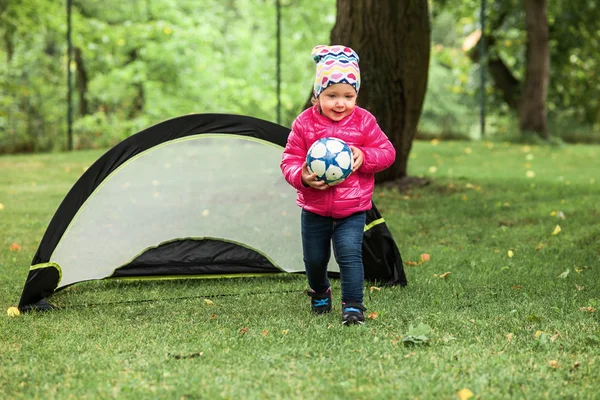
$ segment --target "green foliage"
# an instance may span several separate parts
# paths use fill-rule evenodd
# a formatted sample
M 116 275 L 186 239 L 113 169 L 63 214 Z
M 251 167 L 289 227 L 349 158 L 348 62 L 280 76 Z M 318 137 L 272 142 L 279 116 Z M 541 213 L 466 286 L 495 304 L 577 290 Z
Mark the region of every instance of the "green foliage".
M 600 8 L 594 2 L 584 1 L 548 0 L 548 9 L 551 63 L 547 102 L 551 133 L 570 141 L 579 140 L 598 143 L 597 135 L 600 130 L 600 98 L 597 94 L 600 90 L 600 78 L 596 72 L 600 58 L 600 41 L 597 36 L 600 29 Z M 524 24 L 524 14 L 522 2 L 514 0 L 504 0 L 493 2 L 487 2 L 486 23 L 486 33 L 495 41 L 488 51 L 490 56 L 501 58 L 518 80 L 522 81 L 525 69 L 526 34 Z M 460 48 L 460 41 L 464 40 L 470 33 L 480 28 L 479 14 L 481 2 L 472 0 L 443 0 L 432 7 L 434 19 L 434 34 L 439 24 L 443 32 L 434 36 L 442 45 Z M 491 83 L 491 77 L 488 77 L 486 90 L 493 114 L 506 114 L 508 110 L 502 102 L 500 94 Z M 476 88 L 473 78 L 479 79 L 478 74 L 472 74 L 478 65 L 471 65 L 461 70 L 469 72 L 470 80 L 463 85 L 464 89 L 474 97 Z M 567 121 L 566 125 L 575 124 L 581 127 L 576 135 L 571 135 L 559 127 L 553 128 L 552 121 Z M 452 32 L 448 26 L 449 19 L 457 22 Z M 454 43 L 448 42 L 455 39 Z
M 226 113 L 245 114 L 274 121 L 276 116 L 276 26 L 274 2 L 265 0 L 193 1 L 142 1 L 124 2 L 94 0 L 73 2 L 73 46 L 82 50 L 82 65 L 70 65 L 74 75 L 75 143 L 78 148 L 101 147 L 113 144 L 150 125 L 188 113 Z M 0 152 L 47 150 L 65 147 L 67 114 L 66 95 L 66 18 L 64 4 L 50 0 L 34 0 L 25 6 L 9 3 L 0 10 L 0 34 L 9 35 L 13 48 L 10 56 L 7 46 L 0 47 L 0 57 L 8 62 L 0 63 L 0 110 Z M 314 66 L 309 55 L 314 44 L 327 43 L 335 18 L 335 1 L 315 2 L 300 0 L 282 4 L 282 124 L 289 125 L 305 103 L 313 80 Z M 78 73 L 84 69 L 87 75 L 87 110 L 85 115 L 79 111 Z
M 77 148 L 96 148 L 110 146 L 138 131 L 161 121 L 190 113 L 234 113 L 276 121 L 276 26 L 274 2 L 269 0 L 136 0 L 128 2 L 92 0 L 75 0 L 73 7 L 73 46 L 81 50 L 83 65 L 71 64 L 74 84 L 74 143 Z M 31 0 L 26 2 L 0 1 L 0 115 L 0 153 L 56 150 L 65 148 L 67 125 L 67 68 L 66 17 L 64 3 L 51 0 Z M 600 143 L 600 79 L 596 73 L 600 56 L 599 26 L 600 8 L 590 1 L 551 0 L 548 5 L 551 40 L 551 77 L 548 98 L 549 129 L 554 136 L 566 142 Z M 445 0 L 431 2 L 433 38 L 428 90 L 419 127 L 419 138 L 479 138 L 480 69 L 461 48 L 465 38 L 479 27 L 479 0 Z M 307 100 L 313 80 L 314 65 L 308 55 L 315 44 L 328 43 L 336 12 L 336 1 L 282 0 L 281 123 L 289 126 Z M 520 80 L 524 72 L 525 37 L 522 3 L 516 0 L 488 2 L 486 31 L 496 39 L 489 53 L 500 56 Z M 488 75 L 486 89 L 487 117 L 486 133 L 491 137 L 503 137 L 517 126 L 517 118 L 504 103 Z M 87 75 L 86 110 L 80 110 L 80 71 Z
M 305 276 L 211 280 L 141 281 L 104 281 L 75 284 L 50 299 L 64 309 L 52 312 L 8 318 L 4 310 L 17 303 L 32 259 L 47 225 L 66 193 L 87 167 L 102 154 L 102 150 L 0 157 L 0 218 L 2 229 L 0 248 L 0 399 L 122 398 L 382 398 L 454 398 L 459 390 L 467 387 L 479 398 L 593 398 L 600 390 L 597 367 L 600 362 L 600 248 L 600 172 L 591 167 L 600 157 L 600 146 L 566 145 L 560 147 L 505 144 L 482 141 L 429 143 L 417 141 L 411 154 L 411 174 L 432 179 L 431 185 L 402 192 L 378 187 L 374 197 L 397 241 L 405 261 L 418 260 L 421 253 L 431 254 L 431 261 L 406 267 L 409 286 L 366 291 L 365 307 L 379 315 L 362 326 L 345 327 L 340 324 L 340 281 L 333 279 L 334 313 L 317 317 L 311 316 Z M 428 345 L 404 346 L 403 336 L 420 336 L 419 323 L 431 327 Z M 9 251 L 12 242 L 21 245 L 21 251 Z M 551 234 L 558 223 L 563 229 L 557 236 Z M 571 273 L 562 280 L 558 276 L 568 268 Z M 444 280 L 438 276 L 451 272 Z
M 479 115 L 476 109 L 477 105 L 473 98 L 463 92 L 461 82 L 460 69 L 444 65 L 438 58 L 441 58 L 438 52 L 434 49 L 430 64 L 428 88 L 420 121 L 418 138 L 438 137 L 443 138 L 471 138 L 470 134 L 472 129 L 479 126 L 478 121 Z

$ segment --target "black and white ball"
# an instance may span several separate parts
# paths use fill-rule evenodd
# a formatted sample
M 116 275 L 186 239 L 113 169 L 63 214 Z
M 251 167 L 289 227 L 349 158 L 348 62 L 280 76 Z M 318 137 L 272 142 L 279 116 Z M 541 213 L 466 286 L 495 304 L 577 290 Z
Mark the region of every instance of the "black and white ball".
M 308 169 L 311 173 L 316 173 L 319 180 L 322 180 L 329 185 L 335 185 L 340 183 L 346 179 L 352 172 L 353 160 L 352 152 L 347 143 L 340 139 L 334 138 L 323 138 L 314 142 L 309 149 L 307 154 L 306 161 Z

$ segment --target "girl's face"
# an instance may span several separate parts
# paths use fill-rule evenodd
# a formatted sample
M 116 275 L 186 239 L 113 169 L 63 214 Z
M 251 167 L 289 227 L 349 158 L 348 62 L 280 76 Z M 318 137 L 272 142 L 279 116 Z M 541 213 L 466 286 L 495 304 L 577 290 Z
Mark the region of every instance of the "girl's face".
M 352 85 L 344 83 L 338 83 L 330 86 L 319 95 L 318 100 L 322 115 L 323 115 L 336 122 L 341 120 L 350 114 L 356 106 L 357 93 Z

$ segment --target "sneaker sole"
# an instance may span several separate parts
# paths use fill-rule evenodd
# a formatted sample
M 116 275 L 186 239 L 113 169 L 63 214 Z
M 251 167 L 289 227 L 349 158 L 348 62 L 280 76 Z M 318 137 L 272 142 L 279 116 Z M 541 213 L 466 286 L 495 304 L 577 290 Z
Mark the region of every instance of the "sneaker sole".
M 364 321 L 350 320 L 346 321 L 343 321 L 342 324 L 345 325 L 351 325 L 356 324 L 363 325 L 364 323 Z

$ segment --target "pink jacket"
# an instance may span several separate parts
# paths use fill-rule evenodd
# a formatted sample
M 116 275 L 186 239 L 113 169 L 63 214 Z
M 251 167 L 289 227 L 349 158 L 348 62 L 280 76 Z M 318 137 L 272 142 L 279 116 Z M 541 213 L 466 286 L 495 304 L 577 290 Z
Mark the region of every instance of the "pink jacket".
M 297 190 L 297 204 L 305 210 L 324 216 L 330 216 L 334 218 L 343 218 L 360 211 L 365 211 L 371 209 L 371 199 L 374 188 L 374 174 L 389 167 L 395 160 L 395 149 L 378 125 L 374 116 L 366 110 L 357 106 L 350 115 L 339 122 L 335 122 L 320 114 L 316 104 L 299 115 L 294 122 L 282 157 L 281 168 L 286 181 Z M 364 154 L 364 161 L 362 166 L 344 181 L 323 191 L 304 186 L 302 182 L 302 168 L 309 147 L 317 140 L 326 137 L 333 137 L 341 139 L 351 145 L 361 149 Z

